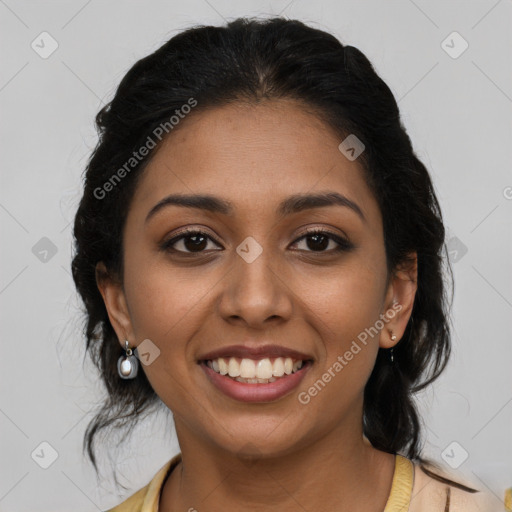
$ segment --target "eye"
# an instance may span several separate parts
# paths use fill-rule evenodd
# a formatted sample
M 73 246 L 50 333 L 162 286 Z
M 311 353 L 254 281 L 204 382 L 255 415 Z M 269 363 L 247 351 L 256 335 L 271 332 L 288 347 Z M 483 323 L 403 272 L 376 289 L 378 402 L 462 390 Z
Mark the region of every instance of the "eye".
M 348 251 L 354 248 L 354 245 L 345 238 L 333 233 L 320 229 L 312 229 L 294 242 L 294 245 L 304 240 L 306 249 L 299 249 L 308 252 L 330 253 L 333 252 Z M 208 245 L 209 241 L 219 248 L 219 245 L 215 241 L 207 232 L 199 230 L 190 229 L 181 232 L 176 236 L 162 243 L 161 250 L 185 254 L 201 253 L 208 249 Z
M 187 254 L 196 253 L 200 253 L 207 249 L 208 241 L 212 241 L 218 246 L 211 236 L 206 232 L 198 230 L 186 230 L 169 240 L 164 242 L 161 246 L 161 250 Z
M 327 231 L 319 229 L 313 229 L 308 231 L 305 235 L 299 238 L 294 244 L 304 240 L 305 241 L 305 245 L 309 250 L 306 249 L 307 252 L 316 252 L 327 253 L 343 251 L 348 251 L 354 248 L 353 244 L 343 237 Z M 328 251 L 326 249 L 331 243 L 331 247 Z

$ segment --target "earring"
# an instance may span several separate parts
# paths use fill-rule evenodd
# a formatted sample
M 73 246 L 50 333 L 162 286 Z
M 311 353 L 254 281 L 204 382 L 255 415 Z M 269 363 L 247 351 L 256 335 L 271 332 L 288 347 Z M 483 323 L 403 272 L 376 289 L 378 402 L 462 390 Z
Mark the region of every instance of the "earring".
M 394 361 L 393 347 L 394 348 L 393 346 L 390 350 L 390 360 L 392 364 Z M 397 336 L 393 334 L 391 334 L 391 340 L 394 341 L 396 340 Z M 391 331 L 390 331 L 391 333 L 393 332 Z
M 132 348 L 129 348 L 129 341 L 125 339 L 125 356 L 120 356 L 118 360 L 117 367 L 119 376 L 123 379 L 132 379 L 136 377 L 138 372 L 138 362 L 137 358 L 133 354 Z

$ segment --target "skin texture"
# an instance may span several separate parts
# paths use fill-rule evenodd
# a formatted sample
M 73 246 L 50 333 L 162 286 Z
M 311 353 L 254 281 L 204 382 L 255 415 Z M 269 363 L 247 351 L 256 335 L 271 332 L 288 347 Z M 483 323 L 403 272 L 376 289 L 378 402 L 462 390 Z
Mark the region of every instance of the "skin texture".
M 416 266 L 400 268 L 388 279 L 381 214 L 357 161 L 349 161 L 337 148 L 341 141 L 324 123 L 293 100 L 273 100 L 254 105 L 236 104 L 194 113 L 167 138 L 145 170 L 131 203 L 124 233 L 125 270 L 123 287 L 114 279 L 98 279 L 98 285 L 122 347 L 126 338 L 132 347 L 149 338 L 161 352 L 151 365 L 141 365 L 155 391 L 173 413 L 183 460 L 166 481 L 160 500 L 161 511 L 196 509 L 200 511 L 253 510 L 320 510 L 383 511 L 390 490 L 394 468 L 394 456 L 372 448 L 362 437 L 363 390 L 374 366 L 378 348 L 390 348 L 401 339 L 411 312 L 416 290 Z M 274 402 L 247 404 L 229 398 L 212 386 L 197 362 L 200 356 L 216 348 L 247 342 L 254 345 L 274 343 L 310 354 L 315 362 L 298 390 Z M 395 301 L 403 307 L 306 406 L 298 401 L 297 393 L 311 387 L 349 348 L 358 335 L 391 309 Z M 310 209 L 281 218 L 276 215 L 277 205 L 291 194 L 335 191 L 345 195 L 361 207 L 365 222 L 349 207 L 332 206 Z M 231 216 L 172 205 L 164 208 L 145 224 L 146 215 L 157 202 L 171 193 L 208 193 L 232 202 L 234 211 Z M 182 256 L 159 247 L 185 227 L 199 228 L 211 237 L 201 253 Z M 308 227 L 322 228 L 348 239 L 354 246 L 353 250 L 336 252 L 334 239 L 323 249 L 302 237 Z M 252 263 L 247 263 L 235 250 L 250 235 L 264 250 Z M 193 244 L 183 239 L 173 246 L 179 251 L 193 250 Z

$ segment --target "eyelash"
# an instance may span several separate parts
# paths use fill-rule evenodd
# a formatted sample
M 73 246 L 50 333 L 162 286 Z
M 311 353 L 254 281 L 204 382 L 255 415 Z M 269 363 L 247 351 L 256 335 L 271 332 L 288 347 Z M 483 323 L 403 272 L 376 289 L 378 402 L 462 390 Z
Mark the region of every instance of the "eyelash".
M 338 244 L 337 248 L 326 251 L 314 251 L 310 250 L 305 252 L 310 252 L 315 254 L 327 254 L 351 251 L 355 246 L 345 238 L 324 229 L 314 228 L 305 232 L 302 236 L 295 240 L 294 244 L 310 236 L 319 235 L 326 235 Z M 179 241 L 193 235 L 201 235 L 211 240 L 218 245 L 220 245 L 207 232 L 196 229 L 188 229 L 181 232 L 176 236 L 171 239 L 166 241 L 161 244 L 161 249 L 164 251 L 171 252 L 182 255 L 197 255 L 204 254 L 205 251 L 192 252 L 180 251 L 171 247 Z

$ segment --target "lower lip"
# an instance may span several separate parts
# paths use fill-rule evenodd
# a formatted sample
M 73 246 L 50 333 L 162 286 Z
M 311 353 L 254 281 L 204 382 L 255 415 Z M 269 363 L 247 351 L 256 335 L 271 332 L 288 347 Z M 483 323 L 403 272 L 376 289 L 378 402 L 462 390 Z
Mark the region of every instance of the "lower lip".
M 201 362 L 200 365 L 208 378 L 216 387 L 226 395 L 234 399 L 244 402 L 269 402 L 277 400 L 288 394 L 297 387 L 305 376 L 312 364 L 310 361 L 304 363 L 302 368 L 296 372 L 282 377 L 273 382 L 265 384 L 259 384 L 243 383 L 222 375 L 209 368 L 205 362 Z

